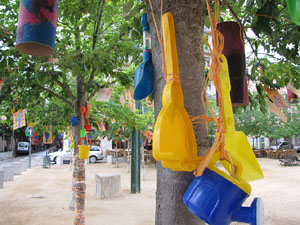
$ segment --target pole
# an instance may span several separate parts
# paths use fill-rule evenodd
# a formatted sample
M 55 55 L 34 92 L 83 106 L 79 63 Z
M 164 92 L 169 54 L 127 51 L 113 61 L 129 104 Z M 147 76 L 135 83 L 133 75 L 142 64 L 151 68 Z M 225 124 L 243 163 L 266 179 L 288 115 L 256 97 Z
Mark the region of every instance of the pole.
M 131 193 L 140 193 L 140 132 L 134 128 L 133 127 L 132 136 L 132 140 L 131 159 Z M 136 102 L 136 107 L 139 111 L 140 107 L 140 103 Z
M 29 139 L 29 162 L 28 160 L 29 164 L 29 168 L 31 168 L 31 148 L 32 136 L 30 136 Z
M 4 153 L 4 147 L 5 139 L 5 135 L 3 132 L 2 141 L 2 148 L 3 156 L 3 160 L 5 158 Z

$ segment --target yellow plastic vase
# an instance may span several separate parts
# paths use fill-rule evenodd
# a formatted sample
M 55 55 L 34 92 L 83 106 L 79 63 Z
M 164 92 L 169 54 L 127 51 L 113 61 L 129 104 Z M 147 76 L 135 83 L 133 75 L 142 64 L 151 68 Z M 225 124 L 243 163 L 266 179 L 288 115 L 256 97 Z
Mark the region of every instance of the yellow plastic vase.
M 172 79 L 167 82 L 164 88 L 162 96 L 162 108 L 159 114 L 154 128 L 153 139 L 153 155 L 156 160 L 161 161 L 164 167 L 180 171 L 191 171 L 196 169 L 202 157 L 197 157 L 197 147 L 192 124 L 188 114 L 184 107 L 184 99 L 180 82 L 179 82 Z M 165 13 L 162 18 L 162 29 L 164 40 L 164 44 L 166 67 L 166 73 L 170 75 L 177 75 L 179 79 L 179 71 L 175 35 L 175 31 L 173 17 L 171 13 Z
M 255 180 L 262 179 L 264 178 L 263 174 L 252 149 L 245 134 L 240 131 L 235 131 L 235 127 L 232 107 L 230 95 L 231 85 L 229 76 L 227 60 L 225 56 L 221 54 L 221 71 L 220 75 L 221 91 L 221 97 L 223 105 L 223 117 L 225 128 L 225 149 L 236 159 L 242 164 L 243 168 L 241 178 L 249 182 Z M 222 163 L 225 168 L 230 171 L 229 164 Z
M 90 146 L 86 145 L 78 145 L 79 151 L 79 159 L 88 159 L 89 157 Z

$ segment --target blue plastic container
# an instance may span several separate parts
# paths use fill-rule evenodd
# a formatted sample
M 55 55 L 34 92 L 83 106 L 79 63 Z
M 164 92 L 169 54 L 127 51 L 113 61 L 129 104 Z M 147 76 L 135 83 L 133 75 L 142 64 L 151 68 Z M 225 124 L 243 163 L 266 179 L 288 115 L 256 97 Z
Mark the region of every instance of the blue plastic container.
M 259 225 L 263 224 L 263 216 L 259 213 L 263 213 L 262 203 L 261 199 L 255 199 L 250 207 L 241 207 L 243 203 L 249 195 L 243 190 L 235 184 L 234 184 L 219 174 L 212 170 L 207 168 L 201 177 L 195 177 L 183 197 L 184 202 L 189 211 L 210 225 L 228 225 L 234 221 L 248 223 L 254 225 Z
M 143 53 L 143 62 L 138 68 L 136 71 L 134 79 L 134 94 L 133 96 L 135 100 L 140 100 L 145 98 L 150 94 L 153 92 L 154 86 L 153 76 L 152 61 L 152 53 L 147 51 Z

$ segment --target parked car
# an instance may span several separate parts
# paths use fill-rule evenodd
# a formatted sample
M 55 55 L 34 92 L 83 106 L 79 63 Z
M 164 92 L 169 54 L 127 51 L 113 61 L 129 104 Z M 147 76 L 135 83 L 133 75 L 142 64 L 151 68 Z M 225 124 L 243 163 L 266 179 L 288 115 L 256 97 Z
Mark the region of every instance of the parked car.
M 300 143 L 299 143 L 295 145 L 294 144 L 294 149 L 298 152 L 300 152 Z
M 71 158 L 71 153 L 70 149 L 65 149 L 64 151 L 61 147 L 58 151 L 54 152 L 52 152 L 48 154 L 50 158 L 50 162 L 52 162 L 56 164 L 57 160 L 57 157 L 60 156 L 64 159 L 62 160 L 70 160 Z
M 274 146 L 269 147 L 274 150 L 287 149 L 293 149 L 293 144 L 289 143 L 291 142 L 283 141 L 285 142 L 282 142 L 276 146 L 276 145 Z
M 63 158 L 63 161 L 71 160 L 71 153 L 70 149 L 64 149 L 66 150 L 60 149 L 58 151 L 51 153 L 49 153 L 50 161 L 54 163 L 56 163 L 57 157 L 60 156 Z M 94 163 L 98 160 L 102 160 L 104 159 L 104 155 L 102 150 L 99 146 L 95 146 L 93 145 L 90 150 L 89 155 L 89 161 L 90 163 Z
M 17 146 L 17 154 L 29 154 L 29 143 L 27 142 L 19 142 Z

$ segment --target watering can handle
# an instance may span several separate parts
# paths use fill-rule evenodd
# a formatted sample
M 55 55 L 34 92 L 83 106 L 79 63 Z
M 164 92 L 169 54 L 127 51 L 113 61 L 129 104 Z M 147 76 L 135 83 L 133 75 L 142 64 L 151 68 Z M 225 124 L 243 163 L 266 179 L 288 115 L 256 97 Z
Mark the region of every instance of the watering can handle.
M 231 87 L 230 79 L 228 69 L 228 65 L 226 57 L 223 54 L 220 56 L 221 60 L 221 70 L 220 75 L 221 97 L 223 105 L 223 118 L 225 127 L 225 131 L 228 133 L 232 133 L 235 131 L 235 127 L 231 99 L 230 95 Z
M 92 145 L 91 140 L 87 137 L 83 137 L 79 139 L 78 144 L 79 145 L 80 145 L 80 141 L 83 139 L 85 139 L 89 141 L 90 147 L 92 147 Z
M 175 74 L 175 75 L 179 76 L 179 71 L 177 53 L 175 35 L 175 30 L 173 17 L 171 13 L 168 12 L 163 15 L 162 20 L 162 29 L 164 40 L 164 46 L 166 71 L 166 75 L 171 75 Z

